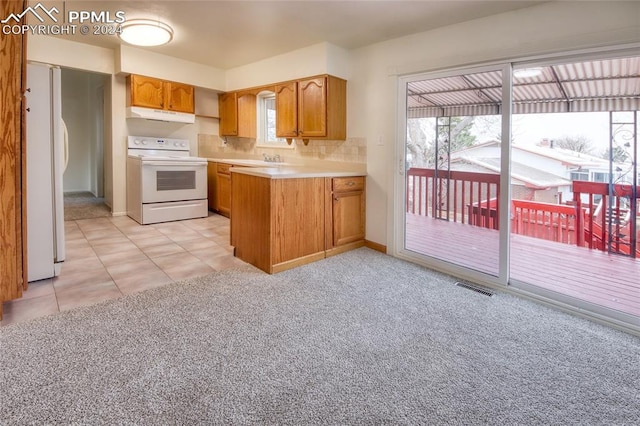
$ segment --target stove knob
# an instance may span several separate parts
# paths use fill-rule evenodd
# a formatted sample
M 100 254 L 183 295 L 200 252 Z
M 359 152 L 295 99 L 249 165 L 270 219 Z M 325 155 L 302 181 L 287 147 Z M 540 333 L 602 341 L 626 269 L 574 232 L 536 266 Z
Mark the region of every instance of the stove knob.
M 180 144 L 178 142 L 174 142 L 174 146 L 178 146 Z
M 146 140 L 142 140 L 141 144 L 142 142 L 142 145 L 146 145 L 147 143 L 147 141 Z
M 184 142 L 180 144 L 181 147 L 185 147 L 186 146 L 186 142 L 185 144 Z
M 135 145 L 139 145 L 140 144 L 140 140 L 139 139 L 135 139 L 134 142 Z

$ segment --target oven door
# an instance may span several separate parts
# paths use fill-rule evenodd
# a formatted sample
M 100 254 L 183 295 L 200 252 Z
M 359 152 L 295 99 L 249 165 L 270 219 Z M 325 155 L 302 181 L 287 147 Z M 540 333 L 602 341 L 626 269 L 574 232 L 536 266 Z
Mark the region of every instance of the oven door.
M 177 160 L 165 161 L 157 161 L 151 160 L 142 162 L 142 174 L 141 178 L 142 188 L 142 204 L 161 202 L 207 199 L 207 162 L 182 161 Z

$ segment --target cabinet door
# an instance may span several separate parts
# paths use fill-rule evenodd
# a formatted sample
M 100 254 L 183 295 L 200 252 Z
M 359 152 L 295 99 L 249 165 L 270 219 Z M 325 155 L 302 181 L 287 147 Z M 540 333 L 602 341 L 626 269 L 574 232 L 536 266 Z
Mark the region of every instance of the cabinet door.
M 364 239 L 365 235 L 364 204 L 364 191 L 354 191 L 356 192 L 334 193 L 333 200 L 333 206 L 334 246 L 338 246 L 344 244 Z
M 235 92 L 220 94 L 219 97 L 219 116 L 220 114 L 219 130 L 220 136 L 236 136 L 238 132 L 237 124 L 238 120 L 237 111 L 237 93 Z
M 194 96 L 194 87 L 190 85 L 172 82 L 166 82 L 166 90 L 168 97 L 167 105 L 169 110 L 188 113 L 194 113 L 195 109 Z
M 222 163 L 217 163 L 216 188 L 216 197 L 217 211 L 221 214 L 229 217 L 231 209 L 231 178 L 230 171 L 231 165 Z
M 238 93 L 237 98 L 237 137 L 256 138 L 257 130 L 257 97 L 255 93 Z
M 217 210 L 215 195 L 216 195 L 216 176 L 217 172 L 216 167 L 216 163 L 209 162 L 207 168 L 207 188 L 208 208 L 211 210 Z
M 164 81 L 158 79 L 137 75 L 131 75 L 130 80 L 131 104 L 135 106 L 159 109 L 163 109 L 165 104 L 164 93 Z
M 297 137 L 298 133 L 297 118 L 297 83 L 295 82 L 285 84 L 277 85 L 275 89 L 276 113 L 276 137 L 291 138 Z
M 323 137 L 327 136 L 327 102 L 326 81 L 325 77 L 316 78 L 298 81 L 298 137 L 304 138 Z

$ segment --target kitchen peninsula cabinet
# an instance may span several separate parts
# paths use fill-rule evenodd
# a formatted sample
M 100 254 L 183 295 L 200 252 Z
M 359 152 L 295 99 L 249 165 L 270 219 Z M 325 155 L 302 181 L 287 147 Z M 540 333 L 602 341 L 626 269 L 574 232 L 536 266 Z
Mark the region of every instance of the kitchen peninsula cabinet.
M 302 139 L 306 145 L 309 139 L 323 139 L 342 140 L 346 139 L 346 81 L 333 76 L 325 75 L 276 85 L 276 136 L 285 138 L 289 141 L 294 138 Z
M 258 169 L 234 168 L 231 173 L 232 181 L 231 242 L 236 257 L 255 266 L 268 273 L 275 273 L 318 260 L 364 245 L 365 228 L 365 192 L 363 176 L 332 176 L 331 172 L 324 173 L 315 171 L 310 172 L 282 169 Z
M 174 82 L 138 75 L 131 75 L 127 77 L 128 81 L 127 86 L 129 105 L 150 108 L 174 111 L 188 113 L 194 113 L 195 109 L 194 87 L 186 84 Z
M 231 215 L 231 244 L 234 248 L 236 257 L 251 264 L 268 273 L 276 273 L 306 263 L 324 258 L 324 178 L 307 178 L 273 179 L 237 173 L 233 173 L 232 200 L 234 208 Z
M 219 105 L 220 125 L 219 130 L 220 136 L 232 136 L 248 138 L 256 138 L 257 120 L 257 113 L 256 109 L 257 103 L 257 98 L 255 93 L 249 91 L 241 92 L 232 92 L 220 94 L 218 98 Z

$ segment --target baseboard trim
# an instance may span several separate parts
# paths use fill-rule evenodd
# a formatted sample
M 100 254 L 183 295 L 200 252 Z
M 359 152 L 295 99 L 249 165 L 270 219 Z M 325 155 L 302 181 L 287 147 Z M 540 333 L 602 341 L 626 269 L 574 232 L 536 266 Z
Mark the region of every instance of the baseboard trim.
M 367 240 L 365 240 L 365 247 L 378 251 L 382 253 L 387 254 L 387 249 L 386 245 L 384 245 Z
M 362 240 L 357 241 L 341 245 L 325 251 L 327 257 L 333 256 L 364 246 L 364 241 Z
M 310 263 L 315 262 L 321 260 L 325 258 L 325 251 L 320 252 L 308 255 L 298 258 L 286 261 L 273 265 L 269 268 L 267 268 L 271 271 L 264 271 L 273 274 L 280 272 Z

